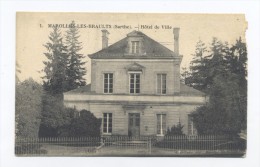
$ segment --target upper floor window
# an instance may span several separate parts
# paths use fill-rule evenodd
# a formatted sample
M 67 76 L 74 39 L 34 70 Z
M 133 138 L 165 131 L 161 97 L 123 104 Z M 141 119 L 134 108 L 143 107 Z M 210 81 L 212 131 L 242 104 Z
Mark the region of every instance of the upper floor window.
M 157 93 L 160 94 L 166 94 L 166 74 L 157 74 Z
M 104 93 L 113 93 L 113 74 L 111 73 L 105 73 L 104 76 Z
M 132 45 L 131 49 L 131 53 L 135 54 L 140 52 L 140 45 L 139 47 L 140 42 L 138 41 L 132 41 L 131 44 Z
M 130 73 L 130 93 L 140 93 L 140 73 Z

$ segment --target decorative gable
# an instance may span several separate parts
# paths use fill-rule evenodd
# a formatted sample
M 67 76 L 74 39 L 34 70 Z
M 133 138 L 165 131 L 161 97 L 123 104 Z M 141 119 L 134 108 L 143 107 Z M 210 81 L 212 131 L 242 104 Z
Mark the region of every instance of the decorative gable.
M 135 72 L 144 72 L 145 67 L 135 62 L 131 64 L 125 67 L 125 68 L 127 71 L 128 72 L 132 72 L 130 71 Z

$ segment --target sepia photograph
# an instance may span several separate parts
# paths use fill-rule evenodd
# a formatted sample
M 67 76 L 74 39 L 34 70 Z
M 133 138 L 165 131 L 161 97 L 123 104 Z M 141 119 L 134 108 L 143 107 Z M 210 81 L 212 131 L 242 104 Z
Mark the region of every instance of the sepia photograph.
M 210 157 L 246 157 L 247 129 L 247 48 L 245 34 L 247 27 L 247 22 L 243 14 L 182 14 L 98 13 L 55 13 L 17 12 L 16 17 L 16 80 L 15 113 L 15 156 L 157 156 Z
M 16 70 L 15 93 L 15 155 L 20 157 L 27 156 L 90 156 L 135 157 L 139 156 L 172 157 L 245 157 L 247 148 L 247 47 L 245 35 L 247 28 L 247 22 L 244 14 L 221 14 L 125 13 L 88 13 L 16 12 Z
M 124 1 L 96 1 L 69 0 L 63 1 L 46 1 L 0 0 L 0 167 L 44 167 L 61 166 L 65 167 L 78 166 L 134 167 L 143 166 L 156 167 L 161 166 L 190 167 L 243 167 L 247 166 L 258 167 L 260 163 L 260 111 L 260 86 L 260 55 L 259 45 L 260 41 L 260 1 L 255 0 L 215 1 L 211 0 L 163 1 Z
M 107 167 L 154 167 L 163 166 L 186 167 L 259 167 L 260 163 L 260 102 L 260 68 L 259 64 L 260 60 L 260 0 L 237 0 L 227 1 L 205 0 L 166 1 L 126 0 L 77 0 L 55 1 L 0 0 L 0 167 L 70 167 L 74 166 Z

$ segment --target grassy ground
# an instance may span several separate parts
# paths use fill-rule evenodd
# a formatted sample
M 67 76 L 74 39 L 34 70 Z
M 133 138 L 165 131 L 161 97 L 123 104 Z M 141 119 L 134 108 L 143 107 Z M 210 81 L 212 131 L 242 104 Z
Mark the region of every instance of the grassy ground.
M 96 154 L 96 150 L 95 147 L 74 147 L 70 146 L 70 147 L 55 145 L 44 145 L 42 148 L 42 149 L 47 150 L 47 156 L 89 156 L 94 155 Z
M 244 153 L 240 151 L 231 151 L 223 150 L 221 151 L 217 150 L 213 150 L 209 151 L 203 150 L 195 151 L 197 150 L 181 150 L 165 149 L 154 147 L 150 148 L 145 146 L 137 147 L 123 147 L 109 146 L 105 146 L 99 149 L 95 149 L 95 147 L 70 147 L 55 145 L 43 145 L 41 149 L 46 150 L 48 154 L 42 154 L 41 156 L 117 156 L 122 157 L 126 156 L 135 157 L 158 156 L 169 157 L 243 157 Z M 38 156 L 40 155 L 32 155 L 34 156 Z

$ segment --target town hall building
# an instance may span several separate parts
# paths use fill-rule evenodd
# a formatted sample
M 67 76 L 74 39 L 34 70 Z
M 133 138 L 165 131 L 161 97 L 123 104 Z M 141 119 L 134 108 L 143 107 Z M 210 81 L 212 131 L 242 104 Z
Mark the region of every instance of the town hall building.
M 102 49 L 94 54 L 89 55 L 91 62 L 91 84 L 64 93 L 64 104 L 68 107 L 73 107 L 79 110 L 85 109 L 90 111 L 97 117 L 102 119 L 101 132 L 103 136 L 107 135 L 142 136 L 165 136 L 167 129 L 180 122 L 183 126 L 183 132 L 188 135 L 195 135 L 196 133 L 190 114 L 198 107 L 206 103 L 206 96 L 201 92 L 185 85 L 180 82 L 180 65 L 183 57 L 179 53 L 179 28 L 173 28 L 174 51 L 171 50 L 139 31 L 134 30 L 126 35 L 126 37 L 113 44 L 108 47 L 108 36 L 109 32 L 106 30 L 102 30 Z

